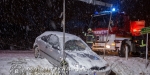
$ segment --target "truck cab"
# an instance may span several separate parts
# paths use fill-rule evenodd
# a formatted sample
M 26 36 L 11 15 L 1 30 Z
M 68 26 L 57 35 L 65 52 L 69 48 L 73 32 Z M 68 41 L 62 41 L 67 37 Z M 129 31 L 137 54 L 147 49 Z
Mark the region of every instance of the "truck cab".
M 132 37 L 130 33 L 130 22 L 127 16 L 122 13 L 117 14 L 113 15 L 112 12 L 107 13 L 105 14 L 106 13 L 101 14 L 98 16 L 94 16 L 93 19 L 95 20 L 93 20 L 96 25 L 93 24 L 92 26 L 95 26 L 91 28 L 93 28 L 93 31 L 96 36 L 96 41 L 97 42 L 93 43 L 92 50 L 95 51 L 105 51 L 103 50 L 111 51 L 115 51 L 119 54 L 117 55 L 124 57 L 127 49 L 129 54 L 131 49 L 132 51 L 131 41 Z

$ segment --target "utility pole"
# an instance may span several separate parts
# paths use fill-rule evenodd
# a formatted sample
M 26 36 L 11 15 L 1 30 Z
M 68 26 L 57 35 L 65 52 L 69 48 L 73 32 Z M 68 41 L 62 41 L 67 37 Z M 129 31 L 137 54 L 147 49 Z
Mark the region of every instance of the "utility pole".
M 63 25 L 63 51 L 62 49 L 63 61 L 65 58 L 64 52 L 65 46 L 65 0 L 63 0 L 63 23 L 62 21 Z
M 108 40 L 109 34 L 109 30 L 113 31 L 112 30 L 110 25 L 112 20 L 111 21 L 112 15 L 112 11 L 110 11 L 110 15 L 109 19 L 108 30 L 105 43 L 104 55 L 103 58 L 104 58 L 106 51 L 106 47 Z M 111 6 L 112 8 L 112 5 Z

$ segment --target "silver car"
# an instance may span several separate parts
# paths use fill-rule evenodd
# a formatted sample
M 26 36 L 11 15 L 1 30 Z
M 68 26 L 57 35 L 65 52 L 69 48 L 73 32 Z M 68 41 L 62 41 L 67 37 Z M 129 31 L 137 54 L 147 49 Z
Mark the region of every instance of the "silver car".
M 65 63 L 67 63 L 69 71 L 68 70 L 68 75 L 108 75 L 110 72 L 111 71 L 109 66 L 107 62 L 94 52 L 91 49 L 81 38 L 75 35 L 69 34 L 70 33 L 65 33 L 65 46 L 63 43 L 63 32 L 53 31 L 47 31 L 45 32 L 36 38 L 35 42 L 33 46 L 33 47 L 35 51 L 35 56 L 36 58 L 40 57 L 45 58 L 52 64 L 57 67 L 61 67 L 62 66 L 62 62 L 63 54 L 62 56 L 63 45 L 64 47 L 64 54 L 63 52 L 65 59 Z

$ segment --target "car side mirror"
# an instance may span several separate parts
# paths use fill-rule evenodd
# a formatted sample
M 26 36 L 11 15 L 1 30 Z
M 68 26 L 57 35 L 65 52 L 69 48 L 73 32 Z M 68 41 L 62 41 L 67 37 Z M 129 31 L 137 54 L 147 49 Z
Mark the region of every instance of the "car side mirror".
M 59 46 L 57 46 L 53 45 L 52 48 L 60 50 Z

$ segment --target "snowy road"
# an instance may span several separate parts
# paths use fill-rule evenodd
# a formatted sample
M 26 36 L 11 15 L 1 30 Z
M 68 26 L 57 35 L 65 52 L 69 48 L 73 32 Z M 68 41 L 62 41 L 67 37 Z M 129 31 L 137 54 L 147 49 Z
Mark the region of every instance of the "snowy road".
M 105 56 L 104 59 L 108 62 L 111 67 L 112 71 L 118 74 L 119 75 L 150 75 L 150 64 L 147 64 L 146 66 L 146 60 L 142 58 L 136 57 L 129 57 L 127 61 L 126 58 L 121 58 L 117 56 Z M 149 59 L 148 62 L 149 63 L 150 63 Z
M 0 55 L 0 75 L 31 75 L 30 73 L 26 74 L 22 74 L 24 70 L 28 70 L 34 72 L 35 75 L 36 75 L 35 72 L 36 74 L 38 70 L 42 70 L 46 71 L 43 73 L 47 73 L 50 71 L 47 71 L 53 68 L 53 67 L 46 59 L 42 59 L 38 58 L 40 59 L 35 59 L 34 57 L 34 53 L 32 52 L 17 52 L 13 51 L 15 52 L 1 52 Z
M 34 53 L 31 51 L 27 52 L 29 51 L 21 52 L 22 51 L 18 52 L 14 52 L 16 51 L 12 52 L 11 51 L 9 52 L 0 52 L 0 75 L 20 75 L 24 70 L 28 70 L 33 73 L 34 71 L 34 74 L 38 72 L 39 70 L 46 74 L 50 75 L 48 74 L 53 67 L 53 65 L 52 65 L 45 59 L 35 59 L 34 57 Z M 130 57 L 127 61 L 125 58 L 121 58 L 117 56 L 105 56 L 104 59 L 108 62 L 111 67 L 112 71 L 113 71 L 119 75 L 150 75 L 150 63 L 146 69 L 145 67 L 145 59 L 136 57 Z M 29 75 L 31 74 L 27 74 L 25 75 Z M 22 71 L 21 73 L 19 72 Z

